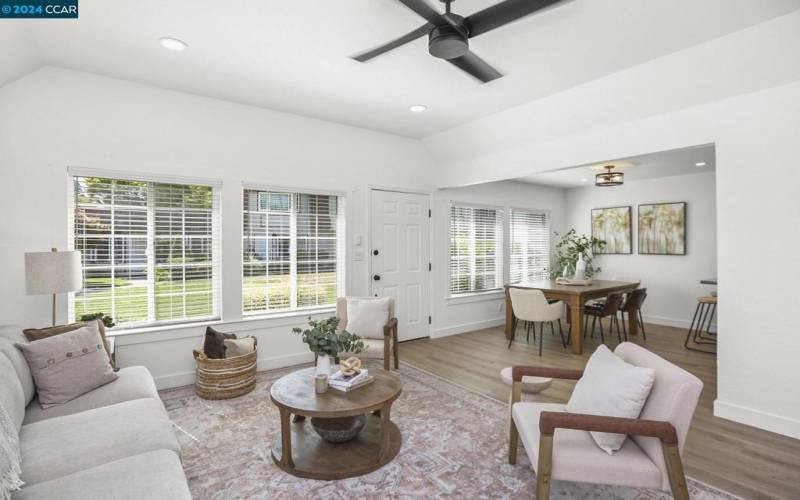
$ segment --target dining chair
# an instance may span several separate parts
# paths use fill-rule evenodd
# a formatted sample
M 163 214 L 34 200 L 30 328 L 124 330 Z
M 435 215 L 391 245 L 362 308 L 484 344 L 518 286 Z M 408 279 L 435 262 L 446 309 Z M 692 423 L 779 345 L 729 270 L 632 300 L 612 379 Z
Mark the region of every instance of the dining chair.
M 640 367 L 652 368 L 655 372 L 655 382 L 638 418 L 624 418 L 565 412 L 565 404 L 538 402 L 520 402 L 524 377 L 544 377 L 579 380 L 584 371 L 534 366 L 513 366 L 512 371 L 512 388 L 510 396 L 509 464 L 516 464 L 518 444 L 521 440 L 536 475 L 536 499 L 548 500 L 552 480 L 606 484 L 671 491 L 676 500 L 689 500 L 688 487 L 681 460 L 688 430 L 704 384 L 697 377 L 636 344 L 625 342 L 616 347 L 614 353 L 628 363 Z M 628 438 L 617 452 L 609 454 L 597 445 L 589 432 L 606 432 L 627 434 Z
M 646 341 L 646 334 L 641 309 L 647 296 L 647 288 L 637 288 L 637 289 L 627 294 L 623 303 L 620 308 L 620 312 L 622 317 L 622 328 L 625 339 L 627 340 L 627 334 L 625 324 L 625 313 L 627 313 L 630 319 L 632 316 L 639 324 L 643 340 Z
M 533 325 L 535 339 L 536 322 L 540 324 L 539 341 L 539 357 L 542 353 L 544 324 L 549 322 L 552 334 L 556 331 L 553 324 L 557 321 L 562 344 L 566 349 L 566 342 L 560 319 L 566 316 L 566 304 L 561 301 L 550 303 L 541 290 L 533 289 L 526 289 L 510 287 L 509 292 L 515 320 L 512 331 L 516 331 L 517 321 L 526 321 Z M 513 335 L 509 342 L 509 348 L 513 340 Z
M 597 321 L 600 318 L 599 325 L 601 338 L 601 342 L 605 343 L 602 319 L 609 318 L 609 333 L 612 333 L 612 329 L 615 325 L 618 337 L 618 342 L 622 342 L 621 330 L 619 323 L 619 319 L 617 315 L 623 303 L 624 298 L 622 293 L 615 292 L 608 295 L 604 303 L 597 306 L 585 306 L 584 311 L 585 317 L 592 317 L 592 326 L 591 337 L 593 338 Z M 588 321 L 585 320 L 583 336 L 586 337 Z

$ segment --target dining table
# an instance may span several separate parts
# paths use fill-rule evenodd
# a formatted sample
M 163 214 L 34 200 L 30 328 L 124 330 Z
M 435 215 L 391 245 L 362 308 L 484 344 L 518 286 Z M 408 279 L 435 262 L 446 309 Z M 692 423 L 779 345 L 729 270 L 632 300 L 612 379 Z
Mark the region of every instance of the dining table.
M 562 300 L 568 308 L 568 320 L 571 326 L 570 331 L 570 342 L 572 353 L 581 354 L 583 349 L 584 307 L 588 301 L 605 297 L 614 292 L 623 293 L 628 293 L 639 287 L 639 282 L 601 280 L 592 280 L 589 284 L 579 285 L 564 284 L 558 283 L 554 280 L 538 280 L 505 285 L 506 314 L 505 331 L 506 338 L 509 342 L 513 339 L 515 318 L 509 292 L 509 288 L 534 289 L 541 290 L 548 300 Z M 636 315 L 628 315 L 628 335 L 637 335 L 639 327 Z

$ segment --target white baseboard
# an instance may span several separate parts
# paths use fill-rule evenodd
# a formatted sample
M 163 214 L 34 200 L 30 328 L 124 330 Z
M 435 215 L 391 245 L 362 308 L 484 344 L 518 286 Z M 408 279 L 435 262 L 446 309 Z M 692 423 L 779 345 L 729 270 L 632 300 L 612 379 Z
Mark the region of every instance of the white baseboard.
M 432 338 L 444 337 L 457 334 L 498 326 L 505 324 L 505 317 L 498 318 L 495 318 L 474 322 L 460 324 L 438 329 L 433 332 Z
M 794 438 L 800 440 L 800 420 L 793 419 L 777 415 L 719 400 L 714 400 L 714 415 L 718 417 L 726 419 Z
M 646 324 L 650 323 L 659 325 L 668 326 L 684 329 L 688 329 L 691 325 L 691 320 L 674 318 L 645 314 L 643 317 Z M 710 329 L 711 332 L 716 332 L 716 323 L 712 322 Z
M 308 363 L 313 362 L 315 356 L 309 351 L 282 356 L 272 357 L 258 360 L 257 365 L 257 371 L 262 371 Z M 156 386 L 159 390 L 164 389 L 184 386 L 194 384 L 195 380 L 195 371 L 186 371 L 154 377 Z
M 433 333 L 432 338 L 438 338 L 482 329 L 502 325 L 506 322 L 504 317 L 490 319 L 455 325 L 437 329 Z M 644 320 L 646 324 L 654 324 L 675 327 L 684 329 L 688 329 L 691 324 L 691 320 L 679 319 L 667 317 L 651 315 L 644 315 Z M 712 323 L 710 331 L 716 332 L 716 324 Z

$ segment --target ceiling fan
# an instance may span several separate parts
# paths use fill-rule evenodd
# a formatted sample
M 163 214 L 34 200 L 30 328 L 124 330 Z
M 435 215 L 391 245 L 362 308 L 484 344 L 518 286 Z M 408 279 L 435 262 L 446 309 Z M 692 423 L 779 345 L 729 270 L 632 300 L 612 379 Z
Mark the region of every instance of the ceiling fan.
M 425 0 L 397 0 L 425 19 L 427 23 L 407 34 L 376 48 L 351 56 L 355 61 L 364 62 L 426 35 L 429 39 L 429 52 L 432 56 L 443 59 L 484 83 L 503 77 L 501 73 L 469 50 L 469 39 L 473 38 L 540 10 L 562 0 L 506 0 L 468 16 L 464 17 L 451 12 L 451 4 L 453 0 L 440 0 L 445 6 L 445 14 L 440 13 Z

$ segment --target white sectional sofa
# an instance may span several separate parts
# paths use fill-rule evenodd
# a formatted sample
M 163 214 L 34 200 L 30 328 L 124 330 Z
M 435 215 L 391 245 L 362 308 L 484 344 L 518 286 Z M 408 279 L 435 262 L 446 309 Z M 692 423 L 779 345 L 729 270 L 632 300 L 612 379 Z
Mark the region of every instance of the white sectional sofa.
M 43 410 L 36 399 L 35 386 L 25 358 L 13 344 L 26 341 L 21 330 L 5 327 L 0 330 L 0 400 L 18 428 L 21 448 L 23 488 L 11 495 L 13 500 L 46 499 L 73 500 L 90 498 L 183 500 L 191 497 L 180 459 L 180 447 L 166 410 L 158 395 L 152 376 L 145 367 L 127 367 L 118 372 L 119 378 L 63 405 Z

